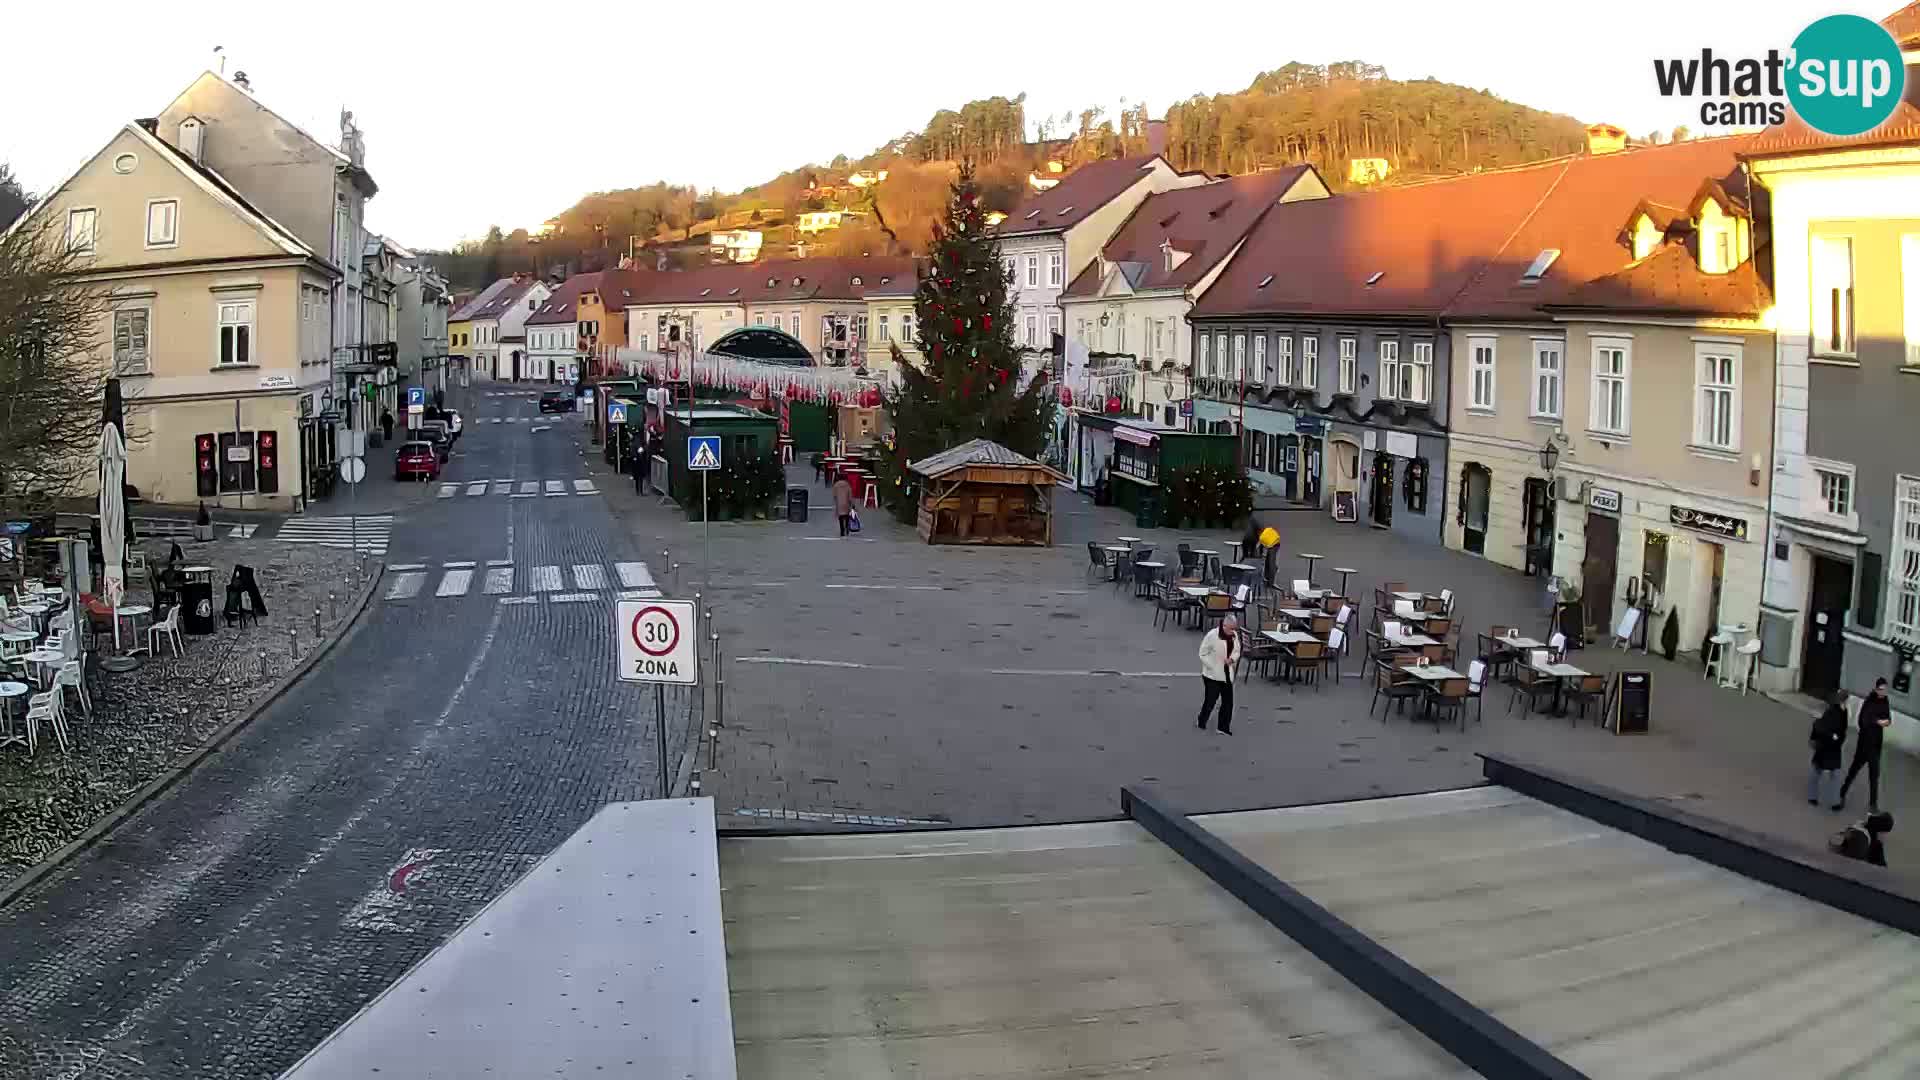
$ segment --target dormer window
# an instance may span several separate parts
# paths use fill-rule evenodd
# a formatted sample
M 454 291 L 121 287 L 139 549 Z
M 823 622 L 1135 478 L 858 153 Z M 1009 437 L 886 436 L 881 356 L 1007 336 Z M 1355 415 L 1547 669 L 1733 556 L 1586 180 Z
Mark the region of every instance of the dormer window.
M 178 132 L 178 140 L 180 148 L 188 157 L 197 162 L 201 161 L 204 144 L 204 123 L 196 117 L 188 117 L 180 122 Z
M 797 276 L 792 279 L 792 287 L 797 288 L 801 287 L 804 278 L 799 276 Z
M 1057 216 L 1064 216 L 1073 212 L 1076 207 L 1073 205 L 1069 205 L 1057 212 Z
M 738 287 L 730 289 L 727 295 L 730 296 L 737 296 L 740 291 Z
M 769 290 L 777 287 L 777 278 L 769 277 L 766 282 L 766 286 Z
M 880 280 L 880 284 L 883 286 L 890 283 L 890 276 L 883 276 Z
M 699 295 L 703 297 L 709 296 L 711 292 L 711 288 L 706 288 L 701 291 Z
M 1365 287 L 1371 288 L 1379 282 L 1384 276 L 1384 271 L 1376 271 L 1365 280 Z
M 1031 210 L 1024 216 L 1023 220 L 1030 220 L 1038 216 L 1040 212 L 1038 208 Z
M 856 275 L 851 278 L 851 284 L 854 286 L 863 286 L 863 281 L 861 277 Z
M 1265 289 L 1274 279 L 1274 275 L 1268 274 L 1257 284 L 1256 289 Z
M 1210 219 L 1216 219 L 1223 215 L 1232 205 L 1231 199 L 1210 210 L 1208 215 Z
M 1529 265 L 1523 274 L 1521 280 L 1521 284 L 1534 284 L 1542 279 L 1561 253 L 1560 249 L 1550 249 L 1543 249 Z

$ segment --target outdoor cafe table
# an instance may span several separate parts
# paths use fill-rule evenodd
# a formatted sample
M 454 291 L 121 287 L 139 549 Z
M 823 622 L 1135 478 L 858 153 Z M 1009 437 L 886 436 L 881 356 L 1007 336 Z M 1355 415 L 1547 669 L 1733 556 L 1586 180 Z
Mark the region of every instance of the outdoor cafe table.
M 1528 637 L 1520 636 L 1502 637 L 1494 639 L 1509 647 L 1522 650 L 1538 649 L 1548 647 L 1548 643 Z
M 1404 634 L 1399 636 L 1386 639 L 1391 643 L 1413 647 L 1423 647 L 1441 644 L 1439 640 L 1425 635 L 1417 634 Z
M 1290 646 L 1306 643 L 1317 643 L 1322 640 L 1311 634 L 1297 631 L 1284 631 L 1264 630 L 1262 636 L 1283 646 Z
M 51 610 L 51 605 L 42 602 L 28 601 L 17 605 L 18 610 L 32 617 L 37 628 L 45 629 L 45 618 Z
M 1305 608 L 1277 608 L 1276 613 L 1298 623 L 1309 623 L 1315 616 L 1325 613 Z
M 1565 712 L 1563 691 L 1568 680 L 1582 678 L 1592 673 L 1570 664 L 1562 663 L 1552 663 L 1541 665 L 1528 663 L 1528 667 L 1540 674 L 1553 679 L 1555 683 L 1554 704 L 1553 716 L 1564 716 Z
M 1218 591 L 1209 586 L 1201 586 L 1183 585 L 1179 587 L 1181 592 L 1190 598 L 1200 599 L 1213 594 Z
M 1346 595 L 1350 575 L 1358 571 L 1354 568 L 1348 567 L 1333 567 L 1333 571 L 1341 575 L 1341 594 Z
M 1465 679 L 1467 676 L 1441 664 L 1430 663 L 1424 666 L 1414 665 L 1398 669 L 1404 674 L 1431 684 L 1435 684 L 1448 679 Z M 1426 707 L 1430 711 L 1432 702 L 1429 700 Z
M 1331 590 L 1322 588 L 1311 588 L 1297 592 L 1297 597 L 1302 600 L 1319 601 L 1332 594 Z
M 1100 549 L 1111 554 L 1112 580 L 1119 581 L 1121 577 L 1122 567 L 1128 563 L 1132 550 L 1130 546 L 1122 544 L 1106 545 Z
M 1213 549 L 1192 548 L 1191 552 L 1197 559 L 1204 576 L 1210 579 L 1217 576 L 1218 552 Z M 1212 568 L 1211 573 L 1208 567 Z
M 130 655 L 137 652 L 148 652 L 147 648 L 140 642 L 140 632 L 139 617 L 151 615 L 151 606 L 140 604 L 121 606 L 113 611 L 116 621 L 124 619 L 131 623 L 131 634 L 122 647 L 123 654 Z
M 1123 544 L 1132 545 L 1140 543 L 1143 538 L 1135 536 L 1119 536 L 1115 539 Z
M 1316 562 L 1325 558 L 1323 555 L 1312 553 L 1301 553 L 1300 557 L 1307 562 L 1307 579 L 1310 585 L 1313 583 L 1313 578 L 1314 566 Z
M 31 693 L 32 688 L 24 684 L 11 681 L 0 681 L 0 747 L 12 744 L 26 744 L 25 736 L 14 732 L 13 719 L 17 700 L 25 697 Z
M 49 668 L 56 667 L 67 659 L 63 652 L 47 649 L 38 649 L 24 655 L 24 659 L 42 672 L 41 684 L 43 688 L 51 684 L 52 678 Z

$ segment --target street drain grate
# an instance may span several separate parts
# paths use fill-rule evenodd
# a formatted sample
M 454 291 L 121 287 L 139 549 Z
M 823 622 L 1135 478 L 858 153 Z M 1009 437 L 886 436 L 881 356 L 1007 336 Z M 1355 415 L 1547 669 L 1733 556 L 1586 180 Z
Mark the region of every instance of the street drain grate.
M 940 818 L 921 819 L 905 817 L 844 812 L 799 811 L 776 808 L 737 808 L 732 816 L 767 820 L 862 825 L 886 827 L 921 826 L 945 826 L 951 824 L 950 819 Z

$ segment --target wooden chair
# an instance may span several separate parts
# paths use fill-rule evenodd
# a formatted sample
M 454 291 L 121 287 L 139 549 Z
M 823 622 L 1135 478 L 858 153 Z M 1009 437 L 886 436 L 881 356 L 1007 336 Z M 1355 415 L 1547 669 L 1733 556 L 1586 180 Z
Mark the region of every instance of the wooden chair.
M 1324 640 L 1335 624 L 1331 615 L 1316 614 L 1309 621 L 1308 632 Z
M 1389 595 L 1397 592 L 1408 591 L 1406 583 L 1398 581 L 1390 581 L 1381 586 L 1381 591 Z
M 1232 607 L 1233 597 L 1223 593 L 1210 593 L 1203 599 L 1199 610 L 1201 627 L 1204 631 L 1209 623 L 1220 621 L 1233 612 Z
M 1290 646 L 1290 679 L 1293 674 L 1304 672 L 1317 688 L 1319 684 L 1317 676 L 1325 661 L 1327 645 L 1323 642 L 1299 642 Z
M 1523 699 L 1527 702 L 1526 714 L 1533 712 L 1541 700 L 1551 698 L 1556 686 L 1556 679 L 1541 674 L 1526 664 L 1516 666 L 1508 710 L 1509 714 L 1514 704 Z
M 1391 664 L 1380 660 L 1374 664 L 1374 687 L 1369 709 L 1369 716 L 1384 696 L 1390 704 L 1415 699 L 1424 692 L 1413 678 Z
M 1185 614 L 1194 604 L 1193 600 L 1178 590 L 1175 585 L 1169 583 L 1161 586 L 1155 594 L 1155 627 L 1163 629 L 1167 625 L 1184 621 Z
M 1445 664 L 1450 660 L 1451 648 L 1444 642 L 1419 647 L 1418 655 L 1423 657 L 1431 663 Z
M 1442 714 L 1451 714 L 1458 718 L 1462 731 L 1465 727 L 1464 720 L 1465 705 L 1470 696 L 1468 678 L 1449 678 L 1441 680 L 1429 690 L 1428 706 L 1434 713 L 1437 725 Z
M 1340 612 L 1347 609 L 1351 606 L 1351 601 L 1345 597 L 1331 594 L 1323 599 L 1321 606 L 1329 615 L 1337 617 Z
M 1269 673 L 1274 662 L 1281 658 L 1281 645 L 1242 626 L 1239 634 L 1242 652 L 1242 683 L 1246 681 L 1250 669 L 1257 665 L 1261 668 L 1263 675 Z
M 1568 704 L 1578 703 L 1580 712 L 1577 717 L 1573 718 L 1573 725 L 1577 726 L 1578 720 L 1585 718 L 1590 704 L 1598 706 L 1606 692 L 1606 680 L 1604 675 L 1591 674 L 1580 677 L 1577 683 L 1566 687 L 1565 696 Z
M 1453 624 L 1449 618 L 1429 618 L 1425 623 L 1422 632 L 1428 636 L 1438 639 L 1449 637 Z

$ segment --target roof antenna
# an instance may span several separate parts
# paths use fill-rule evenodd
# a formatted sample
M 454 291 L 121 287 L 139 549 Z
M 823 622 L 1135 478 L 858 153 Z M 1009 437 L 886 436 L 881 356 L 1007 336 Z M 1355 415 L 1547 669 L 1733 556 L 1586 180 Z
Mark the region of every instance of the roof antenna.
M 226 59 L 223 46 L 217 45 L 213 48 L 214 54 L 219 57 L 219 72 L 224 78 L 226 63 Z

